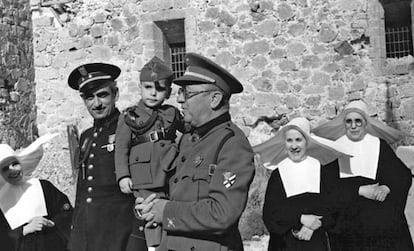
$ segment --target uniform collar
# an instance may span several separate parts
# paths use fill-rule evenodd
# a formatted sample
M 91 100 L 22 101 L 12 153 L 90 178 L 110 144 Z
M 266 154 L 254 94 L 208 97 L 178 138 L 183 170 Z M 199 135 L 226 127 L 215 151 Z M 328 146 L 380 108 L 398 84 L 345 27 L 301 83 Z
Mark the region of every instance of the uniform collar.
M 193 133 L 197 134 L 201 137 L 202 137 L 207 134 L 210 130 L 218 125 L 223 124 L 221 123 L 227 122 L 231 120 L 231 117 L 229 113 L 227 112 L 209 121 L 203 125 L 193 130 Z
M 114 110 L 109 116 L 102 119 L 96 120 L 94 120 L 94 126 L 95 128 L 102 127 L 108 128 L 112 123 L 116 122 L 118 117 L 120 113 L 118 109 L 116 107 Z

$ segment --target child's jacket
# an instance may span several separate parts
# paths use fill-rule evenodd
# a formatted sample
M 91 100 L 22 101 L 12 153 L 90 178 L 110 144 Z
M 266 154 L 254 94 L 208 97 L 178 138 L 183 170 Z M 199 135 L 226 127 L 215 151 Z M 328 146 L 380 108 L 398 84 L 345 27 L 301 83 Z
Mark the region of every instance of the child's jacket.
M 163 105 L 155 109 L 147 108 L 141 100 L 138 105 L 127 108 L 120 116 L 116 133 L 115 164 L 116 175 L 118 183 L 123 177 L 131 177 L 133 185 L 133 189 L 147 189 L 160 188 L 166 186 L 166 175 L 177 153 L 177 147 L 175 142 L 177 126 L 179 129 L 182 124 L 179 111 L 175 107 L 168 105 Z

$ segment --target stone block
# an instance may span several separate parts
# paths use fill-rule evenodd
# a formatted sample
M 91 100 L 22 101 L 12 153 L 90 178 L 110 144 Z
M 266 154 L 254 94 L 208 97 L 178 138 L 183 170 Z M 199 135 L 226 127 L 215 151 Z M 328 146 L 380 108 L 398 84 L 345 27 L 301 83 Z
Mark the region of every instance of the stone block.
M 281 93 L 287 93 L 289 89 L 289 85 L 287 81 L 285 80 L 278 80 L 276 83 L 276 90 Z
M 287 57 L 287 51 L 284 49 L 280 48 L 276 48 L 272 50 L 270 56 L 271 59 L 278 59 Z
M 130 16 L 125 19 L 125 24 L 126 22 L 127 26 L 131 27 L 137 24 L 138 23 L 138 19 L 137 16 L 133 15 Z
M 33 22 L 33 26 L 38 27 L 51 27 L 53 23 L 53 17 L 47 16 L 43 16 L 35 18 L 31 21 Z
M 121 19 L 119 18 L 113 18 L 111 21 L 111 26 L 113 30 L 113 31 L 118 32 L 116 31 L 121 31 L 123 27 L 123 23 Z
M 272 93 L 257 93 L 255 94 L 254 95 L 254 105 L 258 106 L 262 106 L 273 107 L 281 104 L 282 100 L 280 96 L 276 94 Z
M 40 67 L 46 67 L 50 66 L 51 62 L 51 58 L 46 54 L 38 54 L 35 58 L 34 62 L 35 66 Z
M 260 40 L 262 41 L 257 41 L 246 43 L 245 44 L 243 48 L 244 48 L 244 53 L 247 55 L 254 55 L 267 54 L 269 50 L 270 46 L 269 45 L 265 40 Z
M 264 68 L 268 63 L 267 59 L 264 57 L 260 55 L 257 56 L 252 59 L 251 65 L 255 68 L 258 69 L 264 69 Z
M 294 108 L 298 108 L 301 104 L 301 103 L 300 99 L 296 96 L 292 94 L 287 94 L 284 98 L 284 102 L 288 108 L 292 109 Z
M 223 23 L 228 26 L 232 26 L 236 23 L 237 19 L 237 18 L 230 14 L 229 12 L 225 11 L 220 11 L 218 17 L 219 21 Z
M 302 58 L 302 62 L 301 63 L 302 67 L 307 68 L 318 68 L 322 64 L 321 60 L 318 56 L 314 55 L 307 55 Z
M 407 98 L 409 99 L 404 99 L 401 103 L 401 112 L 405 119 L 412 120 L 414 120 L 414 98 Z
M 278 65 L 280 69 L 280 70 L 285 71 L 296 71 L 297 69 L 295 62 L 290 60 L 284 59 L 283 60 L 282 59 Z
M 265 37 L 274 37 L 279 34 L 280 30 L 280 26 L 278 22 L 276 20 L 272 19 L 267 19 L 255 26 L 255 29 L 258 34 Z
M 173 0 L 173 4 L 174 8 L 176 8 L 180 9 L 188 7 L 188 0 Z
M 83 36 L 79 41 L 79 45 L 77 46 L 81 49 L 84 48 L 88 48 L 92 46 L 93 46 L 94 40 L 95 39 L 91 36 L 89 35 L 85 35 L 87 36 Z
M 306 46 L 304 44 L 297 42 L 292 42 L 294 43 L 289 43 L 287 46 L 287 51 L 288 57 L 291 56 L 298 56 L 303 55 L 303 54 L 306 50 Z
M 93 18 L 94 22 L 97 23 L 105 23 L 107 19 L 108 15 L 108 13 L 104 12 L 100 12 L 96 14 L 95 14 Z
M 256 90 L 257 89 L 259 91 L 268 92 L 272 91 L 273 87 L 273 86 L 270 80 L 266 78 L 260 77 L 261 78 L 254 79 L 252 83 Z
M 399 146 L 396 151 L 396 154 L 404 163 L 411 171 L 414 175 L 414 146 Z
M 295 24 L 290 24 L 288 27 L 288 33 L 294 37 L 300 36 L 304 34 L 305 30 L 306 27 L 304 23 L 293 23 Z
M 324 65 L 323 64 L 322 70 L 328 73 L 334 73 L 340 70 L 340 66 L 336 63 L 328 63 Z
M 219 8 L 215 7 L 209 7 L 211 8 L 207 8 L 205 16 L 208 18 L 212 18 L 213 19 L 218 18 L 219 14 Z
M 218 53 L 215 59 L 215 62 L 220 65 L 226 68 L 233 64 L 234 60 L 234 59 L 231 53 L 227 51 L 223 51 L 223 52 Z
M 107 45 L 111 47 L 116 46 L 120 43 L 119 42 L 118 35 L 110 35 L 109 37 L 108 35 L 107 41 Z
M 344 88 L 342 84 L 335 84 L 337 85 L 329 86 L 328 89 L 328 98 L 331 100 L 343 100 L 343 99 L 345 96 L 345 92 Z
M 104 28 L 103 24 L 95 24 L 91 27 L 90 34 L 91 36 L 95 38 L 102 37 L 104 34 Z
M 331 28 L 329 27 L 323 27 L 319 32 L 319 40 L 324 43 L 329 43 L 333 41 L 337 37 L 338 33 Z
M 276 12 L 281 20 L 285 21 L 293 17 L 295 14 L 291 6 L 285 3 L 283 3 L 278 5 Z
M 317 95 L 313 96 L 309 96 L 305 98 L 305 104 L 312 107 L 316 107 L 320 105 L 321 103 L 321 97 L 320 95 Z
M 215 26 L 215 24 L 213 22 L 209 21 L 200 21 L 199 26 L 200 32 L 209 32 L 213 30 L 214 30 Z

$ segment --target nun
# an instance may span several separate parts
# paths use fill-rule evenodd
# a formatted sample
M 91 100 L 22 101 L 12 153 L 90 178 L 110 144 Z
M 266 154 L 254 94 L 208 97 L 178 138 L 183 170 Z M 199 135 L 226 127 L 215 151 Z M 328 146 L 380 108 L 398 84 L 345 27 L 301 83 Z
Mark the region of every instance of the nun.
M 72 212 L 72 207 L 67 196 L 57 189 L 53 184 L 46 180 L 31 177 L 31 174 L 37 166 L 43 155 L 43 150 L 42 145 L 56 135 L 46 135 L 39 138 L 29 146 L 20 152 L 15 152 L 8 144 L 0 144 L 0 229 L 0 242 L 2 246 L 1 250 L 14 251 L 63 251 L 67 250 L 67 242 L 69 234 Z
M 328 231 L 334 224 L 335 200 L 337 196 L 339 177 L 339 169 L 337 160 L 339 156 L 349 157 L 341 147 L 333 142 L 310 134 L 310 122 L 305 118 L 298 117 L 292 120 L 278 131 L 274 137 L 263 143 L 254 147 L 254 151 L 259 154 L 261 160 L 266 167 L 274 169 L 269 179 L 266 191 L 263 212 L 263 220 L 270 234 L 268 251 L 319 251 L 330 250 Z
M 319 136 L 333 140 L 350 150 L 353 157 L 349 159 L 339 159 L 340 170 L 340 185 L 343 189 L 342 198 L 345 203 L 339 213 L 336 225 L 331 234 L 331 243 L 334 250 L 361 250 L 392 251 L 396 250 L 403 251 L 414 250 L 407 223 L 404 213 L 408 192 L 412 182 L 412 176 L 410 171 L 396 155 L 390 145 L 408 135 L 388 126 L 376 119 L 369 116 L 367 106 L 362 100 L 349 102 L 342 113 L 332 120 L 315 128 L 314 133 Z

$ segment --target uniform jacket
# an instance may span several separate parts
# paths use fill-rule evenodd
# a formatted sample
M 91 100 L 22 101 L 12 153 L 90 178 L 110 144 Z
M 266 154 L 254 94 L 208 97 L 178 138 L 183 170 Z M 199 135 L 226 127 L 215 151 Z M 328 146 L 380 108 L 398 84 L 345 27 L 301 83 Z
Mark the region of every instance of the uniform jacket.
M 243 250 L 242 240 L 238 228 L 239 219 L 246 205 L 249 187 L 254 176 L 255 170 L 253 162 L 253 151 L 243 132 L 234 124 L 230 120 L 230 115 L 226 113 L 211 121 L 195 132 L 186 134 L 181 138 L 179 155 L 174 163 L 177 171 L 170 180 L 170 201 L 166 204 L 163 216 L 163 226 L 168 235 L 162 241 L 162 248 L 172 250 L 204 250 L 208 251 L 225 250 Z
M 103 121 L 95 121 L 94 126 L 86 130 L 81 136 L 80 142 L 82 163 L 79 171 L 74 214 L 73 219 L 73 227 L 71 235 L 70 245 L 71 251 L 120 251 L 125 250 L 127 240 L 130 234 L 134 217 L 132 208 L 134 201 L 133 196 L 124 194 L 120 192 L 115 176 L 114 151 L 116 146 L 115 137 L 115 132 L 119 115 L 119 111 L 117 110 Z
M 115 160 L 116 174 L 118 182 L 125 177 L 131 177 L 133 185 L 133 189 L 145 189 L 160 188 L 166 186 L 166 173 L 171 167 L 171 165 L 177 153 L 177 147 L 175 141 L 177 125 L 181 125 L 181 121 L 178 110 L 174 107 L 169 105 L 163 105 L 155 110 L 146 107 L 141 100 L 138 105 L 127 109 L 134 114 L 134 120 L 137 128 L 141 128 L 150 118 L 153 113 L 157 113 L 157 120 L 147 129 L 136 132 L 125 122 L 127 114 L 127 112 L 122 113 L 119 120 L 116 133 L 116 139 L 117 145 L 115 153 Z M 155 142 L 147 142 L 134 145 L 134 137 L 154 131 L 160 131 L 163 127 L 172 138 L 168 139 L 162 139 Z
M 45 217 L 51 220 L 55 223 L 54 227 L 46 229 L 42 231 L 33 233 L 23 236 L 23 225 L 13 230 L 11 230 L 4 216 L 0 209 L 0 236 L 1 250 L 10 251 L 67 251 L 67 246 L 73 209 L 67 196 L 57 189 L 53 184 L 46 180 L 40 180 L 45 200 L 48 215 Z

